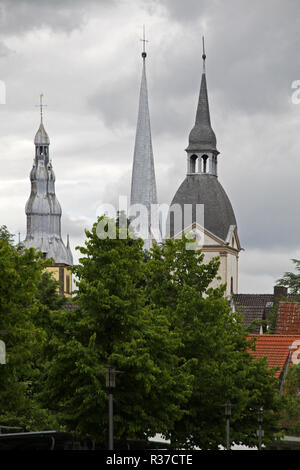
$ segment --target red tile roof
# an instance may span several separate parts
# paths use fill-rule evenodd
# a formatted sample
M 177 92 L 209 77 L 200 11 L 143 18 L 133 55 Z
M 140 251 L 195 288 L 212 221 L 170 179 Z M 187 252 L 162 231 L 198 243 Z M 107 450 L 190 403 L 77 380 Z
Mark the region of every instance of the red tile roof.
M 279 302 L 278 313 L 275 332 L 277 334 L 295 335 L 300 334 L 300 302 Z
M 300 335 L 289 335 L 267 334 L 264 335 L 250 335 L 249 338 L 256 337 L 256 351 L 250 350 L 248 351 L 256 358 L 266 357 L 269 368 L 279 367 L 279 370 L 275 372 L 274 376 L 280 378 L 288 359 L 291 347 L 291 351 L 290 364 L 296 363 L 298 359 L 298 353 L 300 359 Z

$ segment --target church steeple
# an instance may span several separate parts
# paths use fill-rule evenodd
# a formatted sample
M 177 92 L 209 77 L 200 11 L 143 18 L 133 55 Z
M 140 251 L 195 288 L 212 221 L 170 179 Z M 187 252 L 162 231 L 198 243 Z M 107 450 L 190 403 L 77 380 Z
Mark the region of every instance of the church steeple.
M 44 127 L 42 111 L 43 107 L 41 94 L 40 100 L 41 118 L 39 128 L 35 136 L 34 142 L 35 146 L 35 155 L 32 169 L 30 173 L 31 191 L 25 210 L 27 219 L 27 232 L 25 241 L 23 243 L 26 248 L 34 248 L 38 251 L 42 252 L 46 258 L 53 258 L 55 262 L 55 266 L 60 266 L 59 271 L 63 270 L 58 276 L 62 285 L 62 282 L 66 276 L 63 266 L 68 266 L 73 265 L 72 254 L 69 246 L 66 248 L 61 237 L 61 220 L 62 210 L 55 193 L 55 176 L 49 156 L 49 151 L 50 139 Z M 60 290 L 64 293 L 64 289 Z
M 216 137 L 211 125 L 206 78 L 206 57 L 203 39 L 203 67 L 200 90 L 195 122 L 189 136 L 189 144 L 186 150 L 188 167 L 186 176 L 174 195 L 169 211 L 167 223 L 167 233 L 173 238 L 178 238 L 184 233 L 190 234 L 195 241 L 194 248 L 201 249 L 204 254 L 204 263 L 208 262 L 213 256 L 220 257 L 219 278 L 215 278 L 211 285 L 213 287 L 222 284 L 226 284 L 226 296 L 238 291 L 238 256 L 241 249 L 238 235 L 236 218 L 230 201 L 217 176 L 217 159 L 219 153 L 216 146 Z
M 205 64 L 206 56 L 204 46 L 204 37 L 203 40 L 203 52 L 202 56 L 203 62 L 203 67 L 200 90 L 196 114 L 195 124 L 189 135 L 189 144 L 186 150 L 188 157 L 188 167 L 187 172 L 188 174 L 199 173 L 208 173 L 217 176 L 217 156 L 219 153 L 216 147 L 216 137 L 211 125 L 209 106 L 207 87 Z
M 154 236 L 152 230 L 150 217 L 151 205 L 157 204 L 157 195 L 152 142 L 149 107 L 146 74 L 146 59 L 147 55 L 145 49 L 145 42 L 147 42 L 144 35 L 142 41 L 143 41 L 142 64 L 142 74 L 140 90 L 138 115 L 136 133 L 132 174 L 130 203 L 131 207 L 136 204 L 143 205 L 147 212 L 147 223 L 148 227 L 146 231 L 144 229 L 145 248 L 151 247 L 151 241 Z

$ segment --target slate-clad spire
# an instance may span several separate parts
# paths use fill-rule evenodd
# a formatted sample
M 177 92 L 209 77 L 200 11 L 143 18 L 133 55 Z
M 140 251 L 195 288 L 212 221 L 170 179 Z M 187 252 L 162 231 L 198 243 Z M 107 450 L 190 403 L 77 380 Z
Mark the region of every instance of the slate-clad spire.
M 187 175 L 177 190 L 171 203 L 167 221 L 167 234 L 172 238 L 180 238 L 183 232 L 191 234 L 195 242 L 194 248 L 201 249 L 204 254 L 204 263 L 210 261 L 212 257 L 220 257 L 219 278 L 215 278 L 209 287 L 215 287 L 221 284 L 226 284 L 226 296 L 238 292 L 238 256 L 241 249 L 238 235 L 236 218 L 230 201 L 218 178 L 217 166 L 219 155 L 216 145 L 216 137 L 211 125 L 207 89 L 205 65 L 206 58 L 203 40 L 203 67 L 199 98 L 197 108 L 195 124 L 189 136 L 189 145 L 187 149 Z
M 189 143 L 187 151 L 216 151 L 216 137 L 211 125 L 209 107 L 207 87 L 205 67 L 205 61 L 206 57 L 204 49 L 204 39 L 203 42 L 203 53 L 202 57 L 203 61 L 203 68 L 198 104 L 197 108 L 195 124 L 189 135 Z
M 35 136 L 34 142 L 35 146 L 35 156 L 32 169 L 30 173 L 31 189 L 31 193 L 26 205 L 27 227 L 26 239 L 23 243 L 26 248 L 33 248 L 44 253 L 45 257 L 54 259 L 56 264 L 72 265 L 72 255 L 70 249 L 65 247 L 64 243 L 61 237 L 61 217 L 62 213 L 61 208 L 55 193 L 55 177 L 51 162 L 49 158 L 49 150 L 50 140 L 43 124 L 42 115 L 42 100 L 41 103 L 41 120 L 39 128 Z
M 137 123 L 132 174 L 130 205 L 140 204 L 147 208 L 149 216 L 152 203 L 157 205 L 157 195 L 152 144 L 148 98 L 145 61 L 146 57 L 146 53 L 144 49 L 142 55 L 143 60 L 141 85 L 140 90 L 138 117 Z M 148 226 L 149 236 L 143 237 L 150 239 L 154 236 L 150 224 L 150 219 L 148 219 Z M 145 39 L 143 39 L 144 43 L 145 46 Z

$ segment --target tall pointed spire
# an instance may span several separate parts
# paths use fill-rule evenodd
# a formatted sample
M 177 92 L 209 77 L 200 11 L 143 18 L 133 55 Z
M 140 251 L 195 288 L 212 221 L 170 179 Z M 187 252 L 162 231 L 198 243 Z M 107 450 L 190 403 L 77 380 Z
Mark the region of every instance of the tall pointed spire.
M 203 44 L 203 52 L 202 56 L 203 62 L 203 67 L 200 90 L 196 116 L 195 124 L 189 135 L 189 144 L 186 150 L 189 151 L 216 151 L 216 137 L 211 125 L 206 78 L 205 62 L 206 58 L 205 50 L 204 45 L 204 37 L 202 38 Z
M 137 204 L 142 205 L 147 209 L 149 217 L 152 204 L 157 204 L 157 194 L 152 143 L 149 107 L 146 74 L 146 55 L 145 46 L 146 40 L 144 31 L 143 40 L 143 48 L 142 57 L 143 61 L 142 70 L 142 74 L 140 90 L 138 115 L 136 133 L 132 174 L 130 206 Z M 150 219 L 148 216 L 148 236 L 143 238 L 152 239 Z
M 193 236 L 194 240 L 193 247 L 202 251 L 204 255 L 204 263 L 208 262 L 213 257 L 220 257 L 220 268 L 218 273 L 219 277 L 215 278 L 209 287 L 215 287 L 221 284 L 226 285 L 226 296 L 238 291 L 238 256 L 241 248 L 238 235 L 236 218 L 230 201 L 224 189 L 218 179 L 217 165 L 220 152 L 216 149 L 216 138 L 211 125 L 206 80 L 206 57 L 203 39 L 203 51 L 202 55 L 203 65 L 199 98 L 196 115 L 195 124 L 189 136 L 189 145 L 187 149 L 187 175 L 177 190 L 171 203 L 167 221 L 167 234 L 174 238 L 179 238 L 184 232 Z

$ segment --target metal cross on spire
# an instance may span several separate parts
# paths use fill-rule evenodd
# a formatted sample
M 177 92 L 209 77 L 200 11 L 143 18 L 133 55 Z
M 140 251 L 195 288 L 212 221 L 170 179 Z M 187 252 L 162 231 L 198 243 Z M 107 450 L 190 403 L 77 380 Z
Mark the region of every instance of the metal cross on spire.
M 40 97 L 40 104 L 35 106 L 41 107 L 40 108 L 41 123 L 43 120 L 43 107 L 45 107 L 48 105 L 43 104 L 43 96 L 44 96 L 41 92 Z
M 202 43 L 203 51 L 202 55 L 203 63 L 203 73 L 205 73 L 205 62 L 206 56 L 205 51 L 204 36 L 202 36 Z
M 143 38 L 139 40 L 143 42 L 143 50 L 142 55 L 143 59 L 145 59 L 147 55 L 145 49 L 145 43 L 150 41 L 146 40 L 145 35 L 145 25 L 143 25 Z

